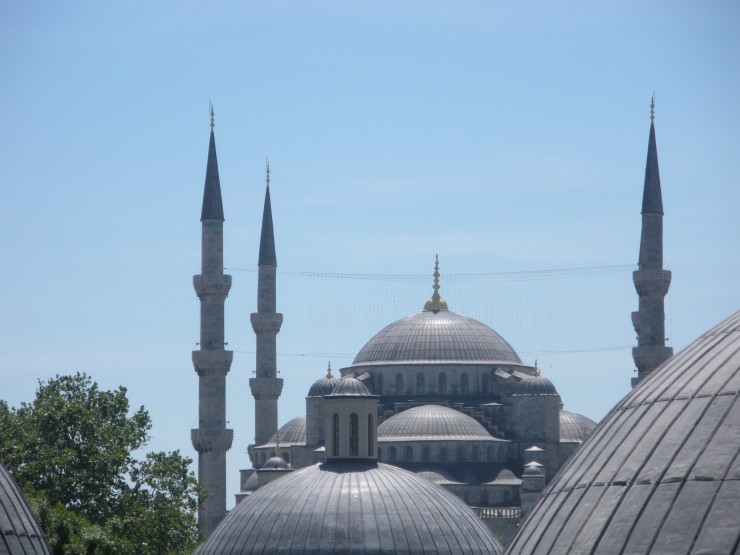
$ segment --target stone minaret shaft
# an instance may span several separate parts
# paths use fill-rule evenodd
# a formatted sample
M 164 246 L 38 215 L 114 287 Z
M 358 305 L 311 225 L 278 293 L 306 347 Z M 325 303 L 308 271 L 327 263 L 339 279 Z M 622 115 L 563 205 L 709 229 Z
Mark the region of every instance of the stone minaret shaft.
M 671 272 L 663 269 L 663 208 L 653 114 L 654 98 L 651 107 L 651 120 L 642 207 L 642 227 L 638 268 L 633 274 L 633 281 L 639 297 L 639 310 L 632 313 L 632 321 L 637 334 L 638 346 L 633 349 L 633 358 L 637 368 L 638 376 L 632 379 L 632 386 L 636 385 L 665 360 L 673 355 L 673 349 L 665 346 L 665 321 L 664 298 L 668 291 L 671 280 Z
M 276 270 L 277 264 L 273 228 L 269 184 L 269 164 L 267 170 L 267 182 L 260 242 L 258 265 L 258 279 L 257 312 L 251 314 L 251 323 L 256 336 L 256 377 L 250 380 L 250 388 L 255 399 L 255 444 L 260 445 L 266 443 L 272 438 L 278 428 L 277 402 L 283 388 L 283 380 L 277 377 L 276 346 L 276 335 L 280 330 L 284 315 L 276 312 Z
M 224 219 L 212 121 L 201 218 L 202 226 L 202 273 L 193 277 L 194 288 L 201 304 L 200 321 L 200 348 L 192 353 L 193 364 L 199 377 L 199 427 L 191 431 L 192 444 L 198 453 L 198 482 L 208 492 L 208 496 L 198 515 L 199 525 L 205 537 L 210 534 L 226 514 L 226 452 L 231 448 L 234 430 L 226 429 L 225 400 L 225 379 L 232 361 L 233 353 L 224 349 L 224 304 L 231 285 L 231 276 L 223 274 L 223 225 Z

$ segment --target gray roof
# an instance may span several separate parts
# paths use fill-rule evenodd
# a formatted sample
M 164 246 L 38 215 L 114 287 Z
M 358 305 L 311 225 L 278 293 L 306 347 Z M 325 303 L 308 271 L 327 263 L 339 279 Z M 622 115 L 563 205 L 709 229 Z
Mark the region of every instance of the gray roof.
M 348 378 L 341 379 L 329 395 L 330 396 L 351 396 L 368 397 L 372 395 L 361 381 L 352 377 L 346 377 Z
M 662 196 L 657 153 L 654 124 L 651 122 L 648 147 L 643 194 L 642 213 L 656 213 L 663 214 Z
M 219 175 L 215 143 L 215 138 L 213 129 L 210 134 L 209 148 L 202 207 L 201 220 L 217 220 L 224 221 L 224 215 L 222 201 Z
M 389 325 L 374 336 L 360 351 L 354 360 L 352 365 L 366 365 L 412 363 L 496 363 L 521 364 L 521 360 L 511 346 L 497 333 L 489 327 L 471 318 L 448 311 L 424 312 L 408 316 Z
M 274 236 L 270 194 L 269 185 L 266 188 L 260 242 L 258 261 L 258 265 L 268 265 L 277 266 Z
M 292 468 L 281 456 L 275 456 L 277 457 L 272 457 L 266 461 L 264 465 L 260 469 L 260 471 L 273 471 L 277 470 L 279 471 L 292 470 Z
M 557 395 L 557 391 L 553 383 L 548 379 L 540 375 L 538 376 L 526 376 L 514 386 L 514 395 Z
M 425 405 L 417 407 L 410 408 L 392 416 L 381 423 L 378 428 L 378 442 L 432 440 L 443 441 L 497 441 L 477 420 L 455 409 L 449 407 L 436 405 Z
M 522 484 L 522 480 L 516 477 L 514 473 L 510 470 L 505 468 L 500 471 L 494 480 L 487 484 L 504 485 L 514 485 L 518 486 Z
M 550 484 L 509 548 L 511 553 L 729 553 L 737 551 L 740 541 L 740 417 L 740 310 L 657 368 L 610 412 Z
M 33 554 L 51 554 L 41 529 L 11 475 L 4 465 L 0 462 L 0 553 L 13 555 L 18 554 L 28 555 Z
M 568 411 L 561 410 L 559 419 L 560 423 L 560 442 L 581 442 L 586 439 L 591 432 L 596 426 L 595 422 L 582 415 Z
M 351 461 L 343 460 L 314 465 L 288 474 L 262 487 L 235 507 L 196 552 L 200 554 L 278 553 L 283 554 L 310 553 L 314 554 L 345 553 L 501 553 L 502 549 L 493 535 L 471 509 L 455 496 L 437 485 L 399 467 L 366 461 Z
M 305 445 L 306 441 L 306 415 L 304 414 L 292 419 L 282 426 L 269 442 L 258 447 L 275 447 L 278 433 L 280 446 L 301 445 Z
M 315 397 L 322 396 L 330 394 L 339 383 L 339 379 L 332 377 L 323 377 L 312 384 L 310 388 L 307 397 Z
M 438 484 L 461 484 L 461 482 L 455 480 L 455 478 L 445 470 L 437 468 L 433 470 L 429 469 L 414 472 L 418 475 L 418 476 Z
M 253 472 L 247 479 L 244 484 L 243 491 L 256 491 L 258 488 L 258 477 L 256 472 Z

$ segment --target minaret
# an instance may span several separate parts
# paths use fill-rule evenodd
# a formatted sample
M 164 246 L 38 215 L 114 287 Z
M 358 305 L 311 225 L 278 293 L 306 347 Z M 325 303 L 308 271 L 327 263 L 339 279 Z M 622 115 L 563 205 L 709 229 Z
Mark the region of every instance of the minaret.
M 277 377 L 276 350 L 276 335 L 280 330 L 284 315 L 276 312 L 276 269 L 277 265 L 270 198 L 270 170 L 268 162 L 266 169 L 266 189 L 260 243 L 258 266 L 258 284 L 257 313 L 251 313 L 251 323 L 256 336 L 256 377 L 250 380 L 250 388 L 255 399 L 255 444 L 259 445 L 269 442 L 278 427 L 277 402 L 283 387 L 283 380 Z
M 654 94 L 651 103 L 651 120 L 642 205 L 642 228 L 638 266 L 638 270 L 633 273 L 633 281 L 639 297 L 639 310 L 632 313 L 632 321 L 637 334 L 638 346 L 633 349 L 633 358 L 637 368 L 638 376 L 631 381 L 633 387 L 673 354 L 673 349 L 665 346 L 665 323 L 664 298 L 668 291 L 671 280 L 671 272 L 663 269 L 663 210 L 654 122 Z
M 198 481 L 208 494 L 204 504 L 199 510 L 199 525 L 204 535 L 208 536 L 226 514 L 226 453 L 231 447 L 234 431 L 225 427 L 225 378 L 230 368 L 233 353 L 224 349 L 224 303 L 231 286 L 231 276 L 223 274 L 223 226 L 224 218 L 214 136 L 213 108 L 211 104 L 211 130 L 201 218 L 202 226 L 202 273 L 193 277 L 194 288 L 201 304 L 200 325 L 200 349 L 192 352 L 192 360 L 199 377 L 199 428 L 191 430 L 192 443 L 198 454 Z

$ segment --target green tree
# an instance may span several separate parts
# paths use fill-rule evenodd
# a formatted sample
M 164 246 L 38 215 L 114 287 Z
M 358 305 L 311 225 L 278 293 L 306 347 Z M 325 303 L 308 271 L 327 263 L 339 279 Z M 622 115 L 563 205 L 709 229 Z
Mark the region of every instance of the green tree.
M 134 458 L 131 453 L 145 445 L 151 425 L 150 414 L 142 407 L 129 416 L 129 404 L 124 387 L 104 392 L 85 373 L 72 376 L 60 376 L 40 384 L 33 402 L 13 409 L 0 400 L 0 457 L 24 490 L 44 529 L 55 553 L 116 553 L 159 554 L 181 552 L 192 548 L 199 540 L 196 518 L 200 489 L 188 466 L 192 461 L 177 451 L 170 453 L 150 453 L 141 461 Z

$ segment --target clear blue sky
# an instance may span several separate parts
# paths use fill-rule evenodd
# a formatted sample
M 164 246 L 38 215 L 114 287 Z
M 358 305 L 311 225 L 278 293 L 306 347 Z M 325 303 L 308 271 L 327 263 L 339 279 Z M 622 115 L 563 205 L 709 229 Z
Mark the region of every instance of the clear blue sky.
M 0 343 L 0 396 L 14 405 L 32 399 L 37 379 L 84 370 L 105 387 L 126 386 L 133 404 L 145 404 L 155 420 L 150 448 L 192 452 L 188 431 L 197 424 L 197 379 L 189 359 L 198 337 L 198 305 L 190 277 L 200 269 L 200 210 L 208 137 L 208 100 L 215 103 L 217 144 L 226 217 L 226 267 L 255 269 L 264 185 L 264 159 L 269 156 L 280 275 L 278 307 L 286 319 L 278 341 L 280 371 L 286 383 L 280 403 L 280 423 L 303 412 L 303 396 L 331 359 L 335 368 L 350 364 L 353 354 L 382 326 L 421 308 L 432 283 L 413 279 L 401 290 L 384 282 L 307 278 L 295 272 L 431 275 L 434 253 L 440 253 L 443 274 L 508 272 L 632 264 L 638 256 L 641 193 L 649 125 L 649 95 L 657 91 L 656 125 L 665 211 L 665 260 L 674 277 L 667 303 L 668 342 L 677 350 L 738 307 L 740 177 L 740 9 L 737 2 L 502 2 L 469 0 L 386 2 L 57 2 L 5 1 L 0 8 L 0 102 L 5 116 L 0 148 L 3 205 Z M 442 292 L 453 309 L 480 319 L 508 338 L 529 364 L 536 359 L 558 388 L 566 407 L 598 420 L 627 392 L 632 374 L 630 312 L 638 306 L 629 270 L 589 277 L 496 283 L 444 280 Z M 253 403 L 247 384 L 255 363 L 249 313 L 256 309 L 255 272 L 233 269 L 234 285 L 227 302 L 227 339 L 236 353 L 229 380 L 228 417 L 237 435 L 228 457 L 230 494 L 238 489 L 237 469 L 247 466 L 245 450 L 253 435 Z

